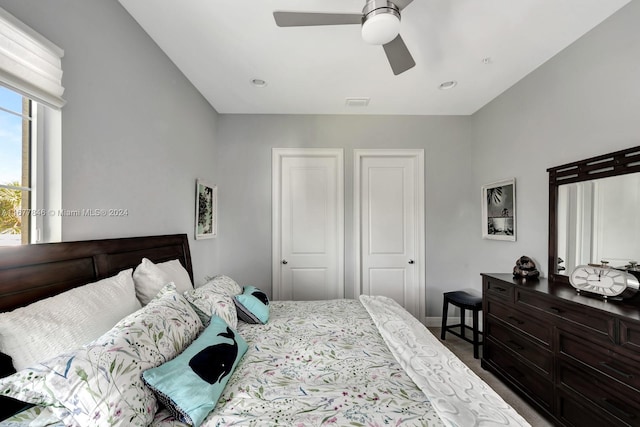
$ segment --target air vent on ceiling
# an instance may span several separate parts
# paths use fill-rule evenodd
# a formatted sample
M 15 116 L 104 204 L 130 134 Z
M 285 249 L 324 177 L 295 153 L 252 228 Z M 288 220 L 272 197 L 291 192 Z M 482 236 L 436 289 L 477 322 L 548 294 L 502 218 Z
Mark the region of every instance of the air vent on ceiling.
M 353 107 L 367 107 L 370 101 L 370 98 L 366 97 L 368 98 L 346 98 L 345 103 L 346 106 Z

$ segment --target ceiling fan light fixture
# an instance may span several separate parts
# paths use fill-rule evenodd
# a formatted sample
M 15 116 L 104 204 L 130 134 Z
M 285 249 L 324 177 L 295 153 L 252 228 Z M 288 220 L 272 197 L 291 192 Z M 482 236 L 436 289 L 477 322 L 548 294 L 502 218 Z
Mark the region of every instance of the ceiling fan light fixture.
M 363 40 L 369 44 L 378 45 L 383 45 L 388 43 L 395 39 L 398 35 L 400 30 L 400 13 L 398 8 L 391 2 L 378 0 L 370 0 L 365 7 L 363 11 L 363 20 L 361 32 Z

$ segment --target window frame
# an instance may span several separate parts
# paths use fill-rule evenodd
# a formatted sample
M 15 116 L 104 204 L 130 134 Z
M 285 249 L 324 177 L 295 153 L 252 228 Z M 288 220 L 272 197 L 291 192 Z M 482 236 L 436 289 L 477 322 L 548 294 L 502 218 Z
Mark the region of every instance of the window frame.
M 0 107 L 1 110 L 22 118 L 22 143 L 23 163 L 21 175 L 21 186 L 16 186 L 0 184 L 2 188 L 16 189 L 24 192 L 21 205 L 22 222 L 21 232 L 21 245 L 39 243 L 61 241 L 62 220 L 60 215 L 61 209 L 61 116 L 60 111 L 51 109 L 20 93 L 11 88 L 6 88 L 22 96 L 22 113 Z M 25 152 L 28 152 L 28 164 L 25 169 L 24 160 Z M 25 185 L 25 176 L 27 176 L 28 185 Z M 29 106 L 25 115 L 25 104 Z M 25 194 L 29 195 L 25 202 Z M 27 121 L 29 126 L 24 126 Z

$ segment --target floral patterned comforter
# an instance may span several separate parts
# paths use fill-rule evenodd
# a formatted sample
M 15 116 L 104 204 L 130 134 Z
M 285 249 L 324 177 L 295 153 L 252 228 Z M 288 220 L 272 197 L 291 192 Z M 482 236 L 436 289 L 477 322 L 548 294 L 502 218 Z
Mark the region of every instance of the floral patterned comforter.
M 440 426 L 444 425 L 423 393 L 406 374 L 390 352 L 362 304 L 356 300 L 332 300 L 307 302 L 271 301 L 269 322 L 265 325 L 239 324 L 238 331 L 249 344 L 249 348 L 226 387 L 216 408 L 205 420 L 204 426 L 319 426 L 323 425 L 378 426 L 388 425 L 417 426 Z M 183 426 L 174 421 L 166 411 L 160 411 L 155 419 L 154 427 Z
M 339 300 L 304 302 L 272 301 L 270 319 L 266 325 L 238 324 L 238 331 L 249 344 L 249 348 L 227 385 L 216 408 L 205 420 L 203 426 L 318 426 L 325 425 L 348 426 L 450 426 L 485 425 L 525 426 L 529 425 L 492 390 L 465 366 L 419 323 L 392 301 L 381 297 L 362 297 L 362 302 L 355 300 Z M 165 409 L 155 414 L 154 427 L 183 427 Z M 9 426 L 28 425 L 15 422 Z

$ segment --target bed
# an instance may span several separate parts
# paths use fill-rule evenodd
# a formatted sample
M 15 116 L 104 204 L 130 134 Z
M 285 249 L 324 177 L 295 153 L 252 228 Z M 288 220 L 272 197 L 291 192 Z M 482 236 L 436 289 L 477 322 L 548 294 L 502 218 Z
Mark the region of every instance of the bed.
M 12 319 L 13 314 L 71 292 L 81 292 L 90 287 L 94 293 L 111 285 L 114 278 L 127 276 L 128 287 L 135 286 L 137 301 L 141 300 L 136 279 L 132 285 L 128 275 L 158 282 L 157 276 L 137 274 L 178 262 L 183 274 L 169 284 L 164 276 L 157 295 L 148 295 L 144 305 L 109 304 L 129 313 L 103 334 L 93 340 L 36 363 L 14 362 L 3 353 L 0 394 L 18 399 L 0 401 L 2 426 L 69 425 L 151 425 L 159 427 L 194 425 L 316 426 L 323 425 L 378 426 L 382 425 L 423 426 L 528 426 L 527 422 L 405 310 L 389 298 L 362 296 L 358 299 L 319 301 L 271 301 L 255 287 L 238 284 L 226 276 L 219 276 L 194 289 L 190 253 L 186 234 L 46 244 L 0 249 L 0 315 Z M 6 321 L 0 316 L 0 331 L 7 329 Z M 92 308 L 91 313 L 118 311 Z M 107 304 L 108 296 L 95 298 Z

